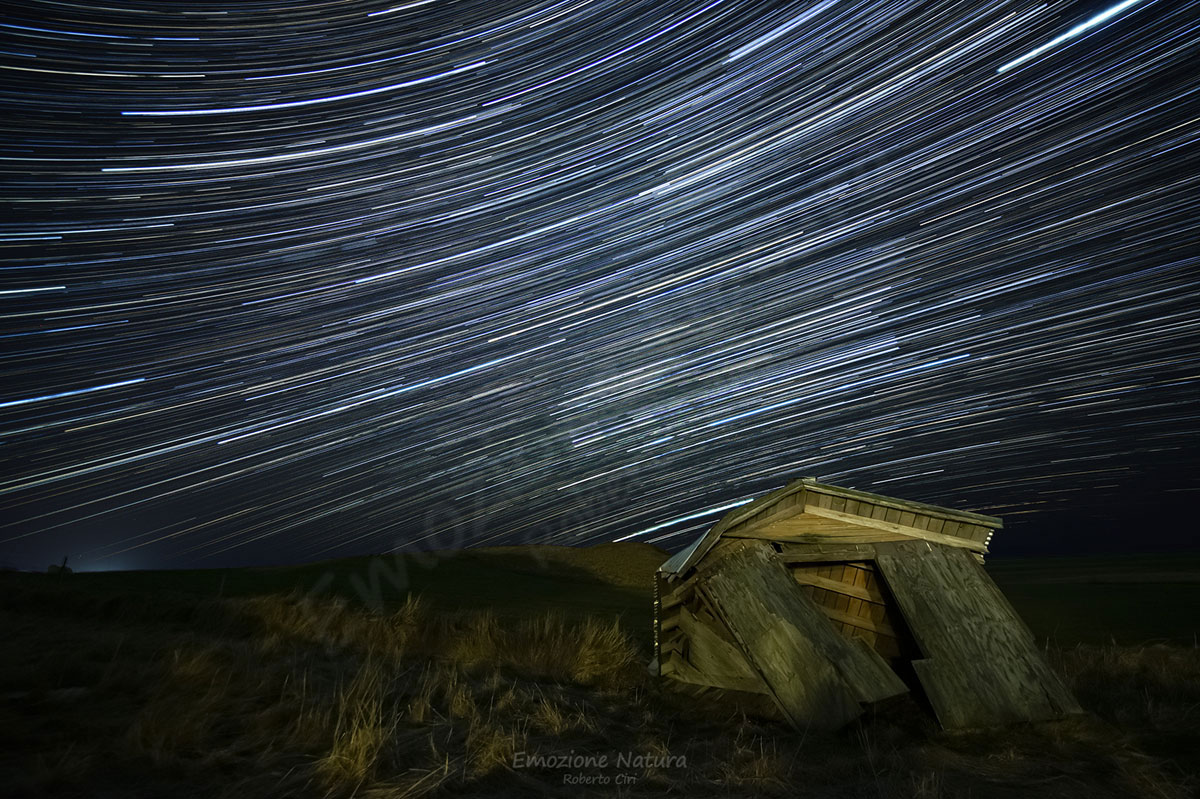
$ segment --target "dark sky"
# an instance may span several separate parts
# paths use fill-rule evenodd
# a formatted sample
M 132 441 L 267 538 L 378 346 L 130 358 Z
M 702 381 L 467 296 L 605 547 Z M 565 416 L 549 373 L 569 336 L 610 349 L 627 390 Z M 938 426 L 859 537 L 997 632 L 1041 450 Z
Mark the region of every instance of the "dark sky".
M 997 554 L 1156 550 L 1193 546 L 1200 366 L 1200 2 L 716 2 L 616 0 L 238 3 L 159 4 L 20 3 L 1 23 L 3 211 L 0 562 L 38 568 L 69 553 L 81 569 L 290 562 L 406 547 L 532 542 L 582 544 L 627 538 L 677 549 L 729 507 L 799 477 L 998 515 L 1008 523 L 992 548 Z

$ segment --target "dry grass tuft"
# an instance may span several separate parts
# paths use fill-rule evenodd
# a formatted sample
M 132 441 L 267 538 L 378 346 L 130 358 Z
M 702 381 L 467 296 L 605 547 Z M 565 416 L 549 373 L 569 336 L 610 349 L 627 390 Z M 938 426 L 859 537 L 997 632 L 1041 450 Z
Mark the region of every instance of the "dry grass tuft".
M 336 786 L 359 786 L 375 776 L 381 755 L 394 735 L 396 727 L 395 714 L 387 711 L 384 706 L 387 678 L 379 662 L 372 659 L 363 664 L 352 681 L 338 696 L 336 722 L 329 751 L 316 762 L 316 771 L 326 783 Z

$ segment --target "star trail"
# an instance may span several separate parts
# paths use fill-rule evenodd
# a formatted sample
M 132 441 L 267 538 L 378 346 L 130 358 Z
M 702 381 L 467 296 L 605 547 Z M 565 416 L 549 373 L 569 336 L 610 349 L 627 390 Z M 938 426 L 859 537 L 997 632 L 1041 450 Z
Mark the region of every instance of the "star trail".
M 1151 545 L 1104 523 L 1160 511 L 1176 546 L 1188 540 L 1172 509 L 1196 498 L 1200 321 L 1200 2 L 717 2 L 621 0 L 282 3 L 253 0 L 227 5 L 24 3 L 0 20 L 2 198 L 0 474 L 0 560 L 39 568 L 69 552 L 81 568 L 280 563 L 409 547 L 637 540 L 677 549 L 726 510 L 804 474 L 832 483 L 1003 516 L 1012 550 Z

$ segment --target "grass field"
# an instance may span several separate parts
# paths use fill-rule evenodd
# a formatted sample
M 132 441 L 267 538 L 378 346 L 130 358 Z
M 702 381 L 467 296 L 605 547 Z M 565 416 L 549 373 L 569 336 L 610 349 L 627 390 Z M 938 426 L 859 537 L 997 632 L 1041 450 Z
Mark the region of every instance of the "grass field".
M 1081 642 L 1137 644 L 1152 641 L 1195 646 L 1200 632 L 1200 554 L 1180 553 L 1169 555 L 1142 555 L 991 560 L 987 569 L 1038 637 L 1060 645 L 1069 645 Z
M 685 796 L 1062 797 L 1195 796 L 1200 783 L 1200 652 L 1195 645 L 1200 605 L 1200 556 L 993 561 L 988 568 L 1033 629 L 1089 714 L 1064 721 L 968 733 L 946 734 L 913 702 L 893 705 L 838 734 L 804 734 L 786 728 L 757 700 L 731 697 L 698 702 L 649 677 L 652 572 L 666 555 L 645 544 L 622 544 L 583 549 L 524 547 L 362 558 L 266 569 L 41 575 L 0 573 L 0 616 L 7 652 L 0 670 L 0 770 L 4 795 L 212 797 L 674 795 Z M 592 758 L 579 765 L 554 762 L 564 757 Z

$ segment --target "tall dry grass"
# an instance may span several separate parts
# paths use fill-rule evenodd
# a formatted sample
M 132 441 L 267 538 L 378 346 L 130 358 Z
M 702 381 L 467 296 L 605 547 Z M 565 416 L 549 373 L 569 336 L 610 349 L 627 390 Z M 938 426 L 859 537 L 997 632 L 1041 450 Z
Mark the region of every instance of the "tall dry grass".
M 163 661 L 163 677 L 125 736 L 126 755 L 143 758 L 156 767 L 201 768 L 255 754 L 262 765 L 300 752 L 305 761 L 284 780 L 288 785 L 313 784 L 329 795 L 352 795 L 366 790 L 398 796 L 423 795 L 453 781 L 474 781 L 500 771 L 512 775 L 513 756 L 527 747 L 532 736 L 548 743 L 576 731 L 596 736 L 601 730 L 579 697 L 583 691 L 611 692 L 645 677 L 635 647 L 618 623 L 589 619 L 575 623 L 552 614 L 504 623 L 492 613 L 435 614 L 412 600 L 388 614 L 371 614 L 337 601 L 315 601 L 298 597 L 267 597 L 230 603 L 240 622 L 259 625 L 261 634 L 239 641 L 195 642 L 174 648 Z
M 617 787 L 565 787 L 559 770 L 515 768 L 517 754 L 610 753 L 685 756 L 687 766 L 634 768 L 634 783 L 620 788 L 622 795 L 921 797 L 1185 797 L 1197 788 L 1195 751 L 1200 742 L 1200 664 L 1196 650 L 1176 647 L 1086 647 L 1048 652 L 1092 716 L 1055 723 L 948 735 L 915 704 L 897 705 L 837 734 L 799 733 L 761 712 L 758 700 L 709 695 L 699 700 L 647 676 L 647 657 L 617 620 L 590 618 L 575 622 L 554 614 L 512 619 L 491 613 L 442 612 L 413 599 L 382 614 L 341 602 L 294 596 L 200 601 L 190 610 L 124 600 L 79 611 L 89 620 L 72 633 L 82 640 L 108 624 L 113 640 L 94 644 L 88 667 L 62 672 L 89 685 L 91 704 L 110 735 L 67 739 L 60 730 L 81 722 L 88 708 L 51 707 L 34 695 L 17 710 L 60 714 L 35 755 L 19 754 L 20 739 L 7 740 L 27 765 L 8 793 L 15 795 L 111 795 L 355 797 L 613 795 Z M 61 690 L 61 680 L 41 674 L 38 685 Z

